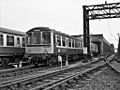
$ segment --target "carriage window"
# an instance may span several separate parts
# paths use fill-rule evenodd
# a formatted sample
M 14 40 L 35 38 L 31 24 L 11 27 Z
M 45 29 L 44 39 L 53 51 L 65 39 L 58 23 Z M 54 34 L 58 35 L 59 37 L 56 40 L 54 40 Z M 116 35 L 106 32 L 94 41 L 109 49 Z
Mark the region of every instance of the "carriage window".
M 0 34 L 0 46 L 3 46 L 3 36 L 4 35 Z
M 20 46 L 20 39 L 21 38 L 17 37 L 17 46 Z
M 81 48 L 83 48 L 83 43 L 81 43 Z
M 72 40 L 72 47 L 75 47 L 75 40 Z
M 27 44 L 32 44 L 32 33 L 28 33 L 27 40 Z
M 25 38 L 22 38 L 22 47 L 25 47 Z
M 75 47 L 78 48 L 79 47 L 79 43 L 76 39 L 75 41 Z
M 69 47 L 72 47 L 71 40 L 70 38 L 69 41 Z
M 57 45 L 60 46 L 61 46 L 61 37 L 59 36 L 57 36 Z
M 40 44 L 40 38 L 41 36 L 39 31 L 35 31 L 33 37 L 34 35 L 33 39 L 33 43 L 36 44 Z
M 63 36 L 62 38 L 62 42 L 63 46 L 66 46 L 66 40 Z
M 51 32 L 42 32 L 42 44 L 50 44 L 51 40 L 51 37 L 49 36 L 51 36 L 50 33 Z
M 80 47 L 83 48 L 83 43 L 80 43 Z
M 7 35 L 7 46 L 14 46 L 14 36 L 11 36 Z
M 81 42 L 79 42 L 79 46 L 81 49 L 82 45 Z
M 77 42 L 77 48 L 79 48 L 80 47 L 79 42 L 78 40 Z

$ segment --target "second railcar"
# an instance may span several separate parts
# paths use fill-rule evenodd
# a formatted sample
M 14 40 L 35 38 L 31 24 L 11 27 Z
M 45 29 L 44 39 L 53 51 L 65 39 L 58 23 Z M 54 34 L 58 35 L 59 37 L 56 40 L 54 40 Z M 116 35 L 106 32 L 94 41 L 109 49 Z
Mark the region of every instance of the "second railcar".
M 58 62 L 57 57 L 59 55 L 61 55 L 64 61 L 65 60 L 67 56 L 68 61 L 69 60 L 71 59 L 72 60 L 77 59 L 83 56 L 83 41 L 81 40 L 79 40 L 68 35 L 52 29 L 50 29 L 46 27 L 37 27 L 33 28 L 26 33 L 27 35 L 27 43 L 25 51 L 26 55 L 25 56 L 32 59 L 31 60 L 31 61 L 38 60 L 35 62 L 40 63 L 45 63 L 49 65 L 50 64 L 56 63 Z M 46 55 L 49 59 L 46 60 Z
M 3 28 L 0 27 L 0 66 L 4 67 L 5 66 L 12 65 L 20 63 L 19 62 L 22 58 L 25 52 L 25 39 L 26 35 L 25 37 L 26 34 L 22 32 L 17 31 L 9 29 Z

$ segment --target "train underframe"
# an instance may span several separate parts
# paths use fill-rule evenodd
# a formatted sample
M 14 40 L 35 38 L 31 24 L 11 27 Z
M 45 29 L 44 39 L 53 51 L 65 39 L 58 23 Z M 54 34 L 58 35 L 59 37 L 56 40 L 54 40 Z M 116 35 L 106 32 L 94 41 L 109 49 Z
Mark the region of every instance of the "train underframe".
M 22 60 L 23 56 L 24 55 L 16 55 L 12 54 L 14 55 L 8 55 L 0 56 L 0 67 L 6 67 L 4 68 L 9 67 L 15 67 L 16 64 L 18 66 L 20 61 Z
M 48 54 L 26 54 L 25 58 L 26 56 L 27 59 L 25 60 L 29 60 L 27 61 L 31 63 L 29 64 L 35 64 L 33 65 L 38 66 L 40 63 L 40 65 L 44 65 L 51 66 L 57 65 L 61 62 L 58 60 L 58 56 L 59 54 L 62 58 L 63 65 L 64 63 L 65 65 L 66 61 L 70 62 L 74 62 L 75 61 L 84 59 L 84 55 L 82 54 L 74 54 L 60 53 L 56 53 L 52 54 L 46 53 Z
M 64 66 L 65 65 L 67 60 L 69 64 L 70 63 L 71 63 L 82 60 L 84 62 L 88 61 L 87 60 L 92 58 L 90 55 L 88 58 L 88 55 L 82 54 L 75 54 L 59 53 L 54 53 L 52 54 L 47 53 L 43 54 L 25 54 L 25 55 L 23 54 L 19 55 L 15 54 L 7 56 L 3 55 L 5 56 L 0 56 L 0 66 L 3 67 L 11 67 L 9 66 L 14 67 L 16 64 L 18 68 L 19 66 L 20 61 L 22 61 L 22 65 L 29 65 L 31 64 L 36 66 L 37 68 L 39 65 L 43 65 L 50 66 L 59 65 L 60 63 L 59 59 L 58 61 L 58 56 L 59 54 L 62 58 L 62 62 Z M 99 55 L 94 55 L 97 56 Z

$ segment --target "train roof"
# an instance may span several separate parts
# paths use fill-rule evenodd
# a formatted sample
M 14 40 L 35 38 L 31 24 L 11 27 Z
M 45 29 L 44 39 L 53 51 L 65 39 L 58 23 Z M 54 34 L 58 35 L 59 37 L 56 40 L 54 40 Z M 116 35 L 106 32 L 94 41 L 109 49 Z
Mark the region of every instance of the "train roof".
M 49 27 L 35 27 L 27 31 L 27 33 L 37 31 L 50 31 L 61 35 L 69 37 L 75 39 L 82 41 L 84 41 L 82 39 L 78 39 L 74 37 L 71 36 L 71 35 L 64 33 L 63 33 L 54 29 L 50 29 Z
M 27 32 L 40 31 L 51 31 L 53 30 L 48 27 L 35 27 L 27 31 Z
M 13 30 L 1 27 L 0 28 L 0 32 L 5 33 L 13 34 L 16 35 L 25 36 L 27 34 L 25 32 L 17 31 L 18 30 Z
M 71 37 L 70 35 L 63 33 L 54 29 L 50 29 L 49 27 L 36 27 L 34 28 L 33 28 L 27 31 L 27 33 L 37 31 L 48 31 L 56 33 L 62 35 L 66 36 Z

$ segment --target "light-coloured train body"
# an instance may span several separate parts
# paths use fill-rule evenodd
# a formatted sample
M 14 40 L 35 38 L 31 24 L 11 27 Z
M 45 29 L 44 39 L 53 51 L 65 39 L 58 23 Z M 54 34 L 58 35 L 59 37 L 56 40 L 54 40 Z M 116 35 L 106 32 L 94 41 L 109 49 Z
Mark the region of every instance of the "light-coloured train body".
M 26 49 L 26 53 L 33 54 L 50 53 L 50 54 L 57 53 L 66 53 L 71 54 L 76 53 L 80 52 L 78 53 L 82 53 L 83 43 L 82 41 L 75 38 L 73 38 L 63 33 L 53 30 L 52 30 L 48 28 L 43 28 L 43 27 L 41 28 L 35 28 L 27 32 L 28 37 L 27 40 L 28 41 Z M 73 50 L 71 51 L 70 51 L 68 50 Z M 74 51 L 75 52 L 71 52 L 73 51 Z
M 19 63 L 19 61 L 25 52 L 25 33 L 17 31 L 4 28 L 0 28 L 0 66 L 3 65 L 1 66 L 7 65 L 5 66 L 12 64 Z
M 37 27 L 32 29 L 27 32 L 27 44 L 25 50 L 26 56 L 29 57 L 29 56 L 32 57 L 36 56 L 40 57 L 45 55 L 46 54 L 47 54 L 53 57 L 53 56 L 57 55 L 55 56 L 61 55 L 64 60 L 67 54 L 68 56 L 68 60 L 73 60 L 77 58 L 78 59 L 83 58 L 84 54 L 83 56 L 83 40 L 77 39 L 68 35 L 64 33 L 62 33 L 58 31 L 56 31 L 52 29 L 50 29 L 46 27 Z M 95 49 L 93 51 L 96 49 L 98 49 L 94 47 L 97 47 L 96 45 L 94 46 L 94 44 L 91 44 L 91 49 Z M 52 59 L 56 62 L 57 62 L 57 57 L 56 59 Z

